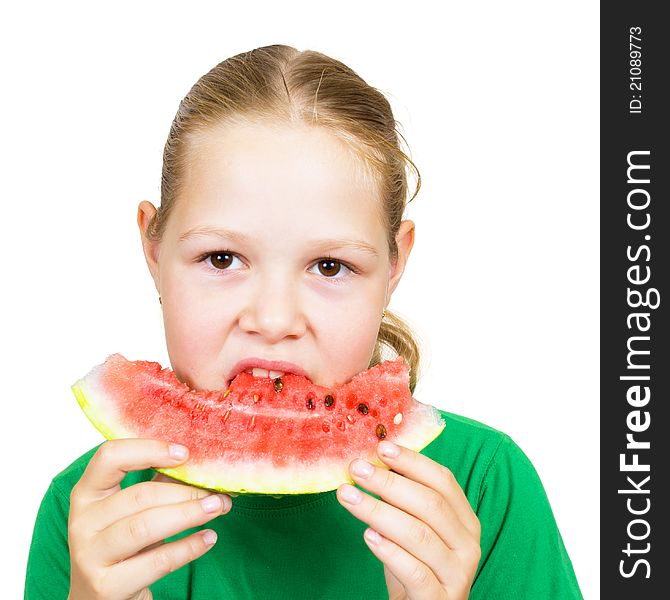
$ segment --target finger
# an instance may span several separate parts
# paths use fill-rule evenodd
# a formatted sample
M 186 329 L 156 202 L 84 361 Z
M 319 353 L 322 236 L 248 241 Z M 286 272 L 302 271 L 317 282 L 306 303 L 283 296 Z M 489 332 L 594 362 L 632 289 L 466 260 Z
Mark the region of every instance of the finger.
M 145 439 L 118 439 L 104 442 L 95 453 L 79 481 L 73 489 L 72 498 L 74 502 L 90 502 L 104 497 L 118 490 L 118 486 L 128 472 L 145 469 L 151 467 L 172 467 L 186 460 L 188 453 L 187 449 L 179 445 L 157 440 Z
M 88 507 L 87 512 L 87 519 L 96 524 L 99 531 L 117 521 L 132 514 L 138 513 L 151 508 L 196 500 L 209 496 L 212 492 L 207 490 L 177 483 L 165 483 L 157 481 L 148 481 L 135 484 L 119 491 Z
M 384 576 L 388 593 L 389 600 L 395 600 L 406 599 L 406 595 L 404 587 L 402 584 L 384 563 Z
M 183 486 L 188 486 L 190 485 L 186 483 L 163 474 L 157 470 L 150 481 L 152 482 L 177 484 Z M 201 498 L 212 493 L 211 491 L 191 486 L 193 489 L 198 490 L 197 495 L 193 495 L 191 499 Z M 145 547 L 141 552 L 147 552 L 157 547 L 159 547 L 166 543 L 164 539 Z M 101 503 L 98 503 L 94 506 L 97 506 Z
M 379 468 L 363 460 L 357 459 L 351 463 L 350 470 L 354 482 L 382 498 L 389 504 L 415 517 L 432 528 L 439 537 L 452 549 L 471 548 L 476 542 L 473 535 L 465 526 L 454 509 L 443 496 L 434 489 L 384 468 Z
M 159 546 L 152 550 L 137 555 L 130 559 L 118 563 L 111 568 L 111 572 L 108 578 L 115 597 L 129 597 L 141 589 L 145 588 L 159 579 L 205 554 L 213 545 L 216 541 L 216 532 L 207 529 Z
M 414 600 L 442 600 L 445 594 L 445 590 L 431 569 L 397 544 L 381 535 L 373 529 L 367 528 L 364 533 L 364 538 L 369 548 L 404 589 L 403 597 L 410 598 Z
M 133 556 L 146 547 L 193 527 L 197 527 L 230 510 L 231 504 L 229 497 L 212 494 L 202 499 L 152 508 L 119 520 L 102 531 L 96 536 L 94 554 L 105 564 L 110 565 Z
M 343 484 L 337 491 L 337 496 L 345 508 L 349 510 L 353 516 L 368 524 L 375 530 L 424 564 L 440 578 L 446 581 L 451 570 L 458 568 L 460 560 L 457 554 L 453 551 L 442 541 L 431 527 L 413 516 L 367 494 L 348 484 Z
M 455 511 L 459 519 L 475 538 L 479 541 L 480 535 L 480 523 L 461 487 L 458 483 L 451 470 L 421 454 L 387 441 L 380 441 L 377 452 L 380 459 L 394 471 L 437 491 Z

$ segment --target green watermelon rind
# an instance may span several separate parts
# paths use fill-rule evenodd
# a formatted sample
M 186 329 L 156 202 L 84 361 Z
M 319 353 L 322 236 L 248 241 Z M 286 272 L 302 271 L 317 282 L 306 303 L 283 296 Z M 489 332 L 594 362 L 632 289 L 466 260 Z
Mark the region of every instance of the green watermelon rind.
M 185 483 L 212 490 L 236 494 L 255 495 L 291 495 L 326 492 L 335 489 L 345 482 L 353 483 L 348 470 L 348 464 L 356 458 L 362 458 L 382 468 L 388 468 L 376 455 L 375 448 L 368 452 L 353 456 L 345 464 L 338 460 L 323 460 L 308 466 L 301 464 L 299 478 L 296 482 L 296 465 L 277 466 L 270 460 L 237 461 L 232 464 L 225 461 L 210 460 L 197 462 L 192 460 L 173 468 L 154 468 L 159 472 Z M 88 375 L 71 386 L 79 405 L 91 423 L 106 439 L 137 438 L 137 434 L 131 431 L 121 423 L 114 399 L 108 399 L 104 389 L 96 385 L 95 369 Z M 445 425 L 437 409 L 414 399 L 412 410 L 404 415 L 404 425 L 399 434 L 386 439 L 418 453 L 440 435 Z M 249 481 L 254 483 L 250 490 Z

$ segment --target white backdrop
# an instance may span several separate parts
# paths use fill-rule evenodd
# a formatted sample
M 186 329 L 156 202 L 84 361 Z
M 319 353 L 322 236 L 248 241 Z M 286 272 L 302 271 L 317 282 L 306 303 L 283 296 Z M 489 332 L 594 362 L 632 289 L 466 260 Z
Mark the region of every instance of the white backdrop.
M 542 478 L 586 599 L 599 598 L 599 422 L 599 223 L 599 49 L 598 3 L 569 0 L 556 4 L 512 0 L 506 2 L 405 2 L 256 2 L 246 9 L 221 2 L 23 2 L 1 14 L 2 98 L 2 289 L 0 314 L 7 418 L 1 447 L 5 461 L 2 505 L 10 566 L 2 597 L 19 598 L 35 513 L 52 476 L 101 439 L 79 409 L 68 386 L 112 352 L 167 363 L 156 293 L 145 266 L 135 224 L 136 204 L 145 197 L 158 205 L 162 148 L 178 103 L 198 77 L 228 56 L 273 42 L 318 50 L 341 60 L 389 97 L 423 178 L 422 190 L 407 212 L 417 225 L 417 240 L 406 272 L 390 306 L 413 324 L 426 346 L 423 373 L 416 395 L 420 400 L 484 422 L 511 435 L 532 460 Z

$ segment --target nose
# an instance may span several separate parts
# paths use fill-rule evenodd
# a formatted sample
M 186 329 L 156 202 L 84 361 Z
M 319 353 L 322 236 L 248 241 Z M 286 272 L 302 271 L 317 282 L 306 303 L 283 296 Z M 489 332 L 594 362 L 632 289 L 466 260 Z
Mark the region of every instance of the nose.
M 240 328 L 247 333 L 258 333 L 269 343 L 276 343 L 287 337 L 300 337 L 305 333 L 307 321 L 303 306 L 304 302 L 300 289 L 300 284 L 285 273 L 281 274 L 276 271 L 263 276 L 258 275 L 243 309 L 239 319 Z

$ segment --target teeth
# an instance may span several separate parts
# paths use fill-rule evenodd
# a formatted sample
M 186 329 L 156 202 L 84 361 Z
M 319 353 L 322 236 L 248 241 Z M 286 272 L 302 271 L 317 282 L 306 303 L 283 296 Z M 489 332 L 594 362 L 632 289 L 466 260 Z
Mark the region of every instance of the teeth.
M 259 368 L 254 368 L 246 372 L 250 372 L 255 377 L 270 378 L 275 379 L 280 376 L 284 375 L 284 372 L 278 371 L 269 371 L 265 369 Z

